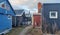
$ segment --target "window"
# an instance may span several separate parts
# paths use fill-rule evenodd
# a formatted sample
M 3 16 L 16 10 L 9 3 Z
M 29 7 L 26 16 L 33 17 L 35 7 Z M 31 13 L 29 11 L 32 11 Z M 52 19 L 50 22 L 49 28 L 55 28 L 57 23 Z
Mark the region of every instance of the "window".
M 58 18 L 58 12 L 56 11 L 50 11 L 49 14 L 49 18 Z
M 13 17 L 9 15 L 8 14 L 8 19 L 11 19 Z

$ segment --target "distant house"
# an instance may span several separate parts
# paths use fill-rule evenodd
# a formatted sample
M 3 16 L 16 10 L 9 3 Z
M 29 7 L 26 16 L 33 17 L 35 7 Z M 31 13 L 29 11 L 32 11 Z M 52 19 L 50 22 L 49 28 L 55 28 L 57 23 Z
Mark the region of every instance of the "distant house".
M 25 14 L 25 22 L 24 22 L 26 25 L 30 25 L 32 23 L 32 19 L 31 14 L 30 12 L 26 13 Z
M 15 10 L 16 15 L 12 17 L 12 20 L 13 26 L 21 26 L 23 21 L 25 17 L 25 14 L 24 9 L 20 9 L 22 10 Z
M 49 33 L 54 34 L 58 28 L 59 31 L 60 29 L 60 3 L 45 3 L 43 4 L 42 13 L 42 20 L 43 18 L 42 26 L 43 33 L 45 28 L 46 28 L 47 32 L 51 32 Z
M 12 16 L 16 15 L 15 14 L 13 9 L 8 0 L 0 0 L 0 35 L 3 34 L 8 33 L 12 28 Z

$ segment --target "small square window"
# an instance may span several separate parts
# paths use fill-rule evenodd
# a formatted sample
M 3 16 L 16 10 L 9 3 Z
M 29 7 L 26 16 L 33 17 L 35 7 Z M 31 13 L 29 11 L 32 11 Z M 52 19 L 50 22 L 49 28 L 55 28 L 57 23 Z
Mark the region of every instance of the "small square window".
M 10 15 L 8 15 L 8 19 L 12 19 L 12 16 Z
M 50 11 L 49 14 L 49 18 L 58 18 L 58 12 L 56 11 Z

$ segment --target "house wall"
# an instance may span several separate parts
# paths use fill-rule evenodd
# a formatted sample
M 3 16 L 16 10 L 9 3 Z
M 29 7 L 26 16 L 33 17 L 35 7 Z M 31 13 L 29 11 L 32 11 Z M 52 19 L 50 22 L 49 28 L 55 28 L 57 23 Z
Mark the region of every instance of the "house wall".
M 46 27 L 46 25 L 49 26 L 49 29 L 50 29 L 50 27 L 53 28 L 56 26 L 56 29 L 58 27 L 58 29 L 60 29 L 60 3 L 45 3 L 45 4 L 43 4 L 43 8 L 42 8 L 42 19 L 43 21 L 42 21 L 42 25 Z M 57 18 L 50 18 L 50 12 L 57 12 Z M 47 24 L 45 25 L 45 24 Z M 51 31 L 52 31 L 52 30 Z
M 41 16 L 39 15 L 33 15 L 33 27 L 40 27 L 41 23 Z
M 6 33 L 8 30 L 8 29 L 12 29 L 12 25 L 11 21 L 13 20 L 7 18 L 9 17 L 6 15 L 0 14 L 0 34 L 2 34 L 2 32 Z M 4 32 L 5 30 L 6 32 Z M 7 31 L 6 31 L 6 30 L 7 30 Z
M 21 26 L 23 21 L 23 16 L 17 16 L 16 19 L 16 24 L 19 26 Z
M 14 17 L 15 13 L 14 14 L 13 10 L 9 2 L 7 1 L 9 0 L 0 0 L 0 3 L 4 2 L 5 3 L 1 4 L 0 11 L 0 35 L 3 34 L 5 34 L 9 32 L 10 29 L 11 31 L 12 27 L 12 16 L 11 18 L 12 14 Z M 6 4 L 5 7 L 7 4 L 7 8 L 9 8 L 9 10 L 7 9 L 3 9 L 5 8 L 1 6 L 4 4 Z
M 12 18 L 12 22 L 13 26 L 21 26 L 21 25 L 23 21 L 23 16 L 13 16 Z
M 9 14 L 13 16 L 15 15 L 15 13 L 11 5 L 8 0 L 0 0 L 0 5 L 1 3 L 0 9 L 0 13 L 7 14 Z M 5 4 L 6 4 L 6 5 L 5 6 Z M 3 7 L 3 5 L 4 5 L 4 6 Z

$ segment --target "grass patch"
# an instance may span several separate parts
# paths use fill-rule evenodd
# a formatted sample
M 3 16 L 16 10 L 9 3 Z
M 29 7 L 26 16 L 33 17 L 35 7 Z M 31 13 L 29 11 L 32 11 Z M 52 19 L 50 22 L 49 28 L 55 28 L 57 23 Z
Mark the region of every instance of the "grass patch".
M 5 35 L 19 35 L 20 33 L 24 28 L 25 27 L 13 27 L 15 28 L 11 28 L 13 29 L 8 33 Z
M 29 30 L 26 34 L 27 35 L 42 35 L 41 29 L 33 28 Z

